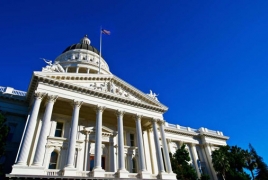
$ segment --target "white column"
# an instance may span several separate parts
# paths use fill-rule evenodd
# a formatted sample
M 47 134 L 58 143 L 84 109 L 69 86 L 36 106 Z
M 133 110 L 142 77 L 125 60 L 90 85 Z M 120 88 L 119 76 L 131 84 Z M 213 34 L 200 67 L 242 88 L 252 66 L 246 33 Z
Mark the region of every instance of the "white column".
M 95 136 L 95 148 L 94 155 L 95 153 L 94 160 L 94 164 L 93 173 L 93 177 L 104 177 L 104 171 L 101 166 L 101 162 L 102 148 L 102 116 L 103 112 L 105 109 L 105 107 L 99 106 L 97 106 L 96 109 L 96 119 Z
M 42 126 L 40 132 L 40 133 L 36 150 L 33 162 L 33 166 L 42 166 L 43 162 L 44 155 L 45 151 L 45 148 L 47 137 L 49 133 L 49 127 L 52 113 L 54 104 L 56 100 L 59 97 L 56 95 L 48 95 L 47 99 L 47 103 L 46 108 L 42 121 Z
M 88 151 L 88 144 L 89 140 L 88 136 L 89 138 L 89 133 L 88 132 L 84 132 L 86 133 L 85 143 L 84 158 L 84 171 L 87 171 L 88 157 L 89 152 Z
M 148 130 L 144 130 L 146 131 L 143 131 L 143 140 L 144 150 L 145 156 L 146 168 L 148 172 L 152 173 L 152 169 L 151 165 L 152 161 L 151 159 L 150 152 L 149 144 L 150 144 L 148 136 Z
M 158 162 L 155 155 L 156 155 L 155 142 L 154 143 L 153 129 L 150 129 L 147 131 L 149 140 L 150 155 L 151 161 L 150 160 L 152 169 L 152 174 L 156 174 L 158 171 L 158 165 L 157 161 Z
M 150 174 L 147 171 L 145 163 L 145 157 L 144 152 L 143 139 L 142 134 L 141 121 L 141 117 L 143 116 L 139 115 L 137 115 L 135 116 L 136 126 L 137 143 L 138 147 L 139 163 L 140 170 L 139 173 L 141 177 L 140 178 L 144 179 L 148 179 L 150 178 Z
M 159 173 L 161 173 L 165 172 L 164 169 L 162 158 L 162 155 L 160 146 L 158 133 L 157 126 L 157 119 L 152 119 L 153 130 L 155 145 L 156 152 L 156 156 L 158 163 L 158 169 Z
M 109 168 L 110 172 L 115 172 L 115 158 L 114 143 L 114 139 L 113 141 L 114 136 L 111 136 L 109 142 L 109 166 L 110 166 Z
M 160 121 L 160 131 L 162 143 L 163 149 L 164 158 L 167 172 L 169 173 L 173 173 L 172 170 L 170 159 L 169 154 L 168 148 L 166 140 L 166 138 L 164 130 L 164 123 L 165 123 L 164 121 Z
M 89 74 L 90 70 L 90 68 L 87 68 L 87 74 Z
M 217 179 L 217 175 L 215 171 L 212 163 L 212 159 L 211 155 L 212 153 L 210 147 L 211 146 L 207 143 L 205 144 L 204 145 L 204 150 L 206 154 L 207 158 L 208 162 L 207 160 L 209 167 L 209 168 L 213 177 L 213 179 Z
M 197 161 L 197 154 L 195 144 L 191 143 L 190 145 L 190 149 L 193 159 L 192 160 L 194 163 L 195 168 L 199 179 L 201 176 Z
M 76 73 L 79 73 L 79 67 L 76 68 Z
M 18 156 L 17 163 L 15 164 L 26 166 L 29 153 L 32 141 L 36 123 L 38 114 L 39 112 L 40 105 L 43 98 L 46 94 L 44 93 L 39 92 L 35 92 L 35 98 L 31 113 L 27 126 L 24 137 L 21 147 L 20 152 Z
M 128 176 L 128 172 L 125 167 L 124 150 L 124 140 L 123 123 L 123 119 L 124 111 L 117 110 L 116 113 L 117 119 L 118 133 L 117 138 L 118 136 L 118 171 L 117 169 L 118 177 L 121 178 L 127 178 Z
M 66 70 L 65 70 L 67 74 L 69 67 L 66 67 Z
M 68 148 L 67 161 L 65 168 L 74 169 L 74 163 L 75 147 L 76 145 L 77 129 L 79 117 L 79 114 L 80 108 L 83 102 L 81 101 L 79 101 L 73 100 L 73 110 L 71 126 L 71 132 L 70 132 Z

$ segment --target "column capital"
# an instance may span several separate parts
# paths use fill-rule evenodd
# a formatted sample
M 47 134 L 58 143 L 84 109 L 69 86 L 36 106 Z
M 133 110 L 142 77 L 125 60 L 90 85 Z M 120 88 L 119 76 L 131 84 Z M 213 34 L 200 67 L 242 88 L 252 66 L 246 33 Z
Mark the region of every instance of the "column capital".
M 125 114 L 125 111 L 124 111 L 117 109 L 115 112 L 115 114 L 117 117 L 122 116 Z
M 107 108 L 105 106 L 101 106 L 97 105 L 98 106 L 94 106 L 96 107 L 94 108 L 96 112 L 102 112 Z
M 34 95 L 35 99 L 37 99 L 42 100 L 47 94 L 48 93 L 40 92 L 35 91 Z
M 190 143 L 189 146 L 191 147 L 195 147 L 195 144 L 194 143 Z
M 83 101 L 78 101 L 74 99 L 72 102 L 73 107 L 75 107 L 80 108 L 83 103 Z
M 166 138 L 167 142 L 170 143 L 172 142 L 172 139 L 168 138 Z
M 139 114 L 134 114 L 132 117 L 135 121 L 140 120 L 142 120 L 140 119 L 144 116 Z
M 58 96 L 59 95 L 49 95 L 48 93 L 47 98 L 47 102 L 55 102 L 57 100 Z
M 165 121 L 163 120 L 158 119 L 158 120 L 159 125 L 164 125 L 165 123 Z
M 160 120 L 156 118 L 155 118 L 151 118 L 151 122 L 154 122 L 156 123 Z

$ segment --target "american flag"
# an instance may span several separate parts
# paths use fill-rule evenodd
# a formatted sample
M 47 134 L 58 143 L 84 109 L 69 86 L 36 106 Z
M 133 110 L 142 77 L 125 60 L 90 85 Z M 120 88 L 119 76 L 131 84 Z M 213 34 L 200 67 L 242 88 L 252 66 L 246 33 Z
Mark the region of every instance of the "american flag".
M 112 33 L 110 31 L 103 29 L 100 31 L 104 34 L 109 35 Z

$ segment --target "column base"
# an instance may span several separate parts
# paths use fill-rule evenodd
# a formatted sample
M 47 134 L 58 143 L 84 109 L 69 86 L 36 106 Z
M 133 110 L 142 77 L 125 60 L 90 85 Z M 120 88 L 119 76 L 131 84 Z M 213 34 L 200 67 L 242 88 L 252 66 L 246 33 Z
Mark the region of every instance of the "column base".
M 93 169 L 91 173 L 91 177 L 105 177 L 105 170 L 104 170 L 100 168 L 95 168 L 97 169 Z
M 63 171 L 63 176 L 77 176 L 76 171 L 78 170 L 75 168 L 65 167 Z
M 124 169 L 125 170 L 118 170 L 116 173 L 116 177 L 121 178 L 129 178 L 128 174 L 129 176 L 129 172 L 128 171 Z
M 161 179 L 176 180 L 177 178 L 176 179 L 176 174 L 174 173 L 170 173 L 162 172 L 158 174 L 158 178 Z
M 151 179 L 151 174 L 147 171 L 140 171 L 138 174 L 140 179 Z
M 46 175 L 44 170 L 45 168 L 41 166 L 35 166 L 19 165 L 16 164 L 12 166 L 12 170 L 10 174 L 14 174 L 27 175 Z

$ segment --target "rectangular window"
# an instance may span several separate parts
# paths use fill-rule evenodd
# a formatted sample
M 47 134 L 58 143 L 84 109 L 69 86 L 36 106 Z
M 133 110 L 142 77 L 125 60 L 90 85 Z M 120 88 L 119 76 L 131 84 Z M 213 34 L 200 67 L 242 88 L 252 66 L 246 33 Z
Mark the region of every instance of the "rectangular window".
M 134 139 L 134 134 L 130 134 L 130 146 L 135 146 Z
M 13 139 L 14 134 L 16 129 L 17 124 L 15 123 L 8 123 L 9 130 L 7 138 L 7 141 L 11 142 Z
M 53 136 L 58 137 L 62 137 L 63 125 L 63 123 L 57 122 L 55 133 L 55 135 Z

